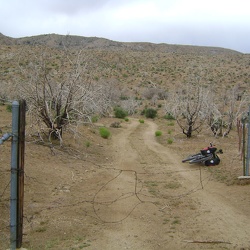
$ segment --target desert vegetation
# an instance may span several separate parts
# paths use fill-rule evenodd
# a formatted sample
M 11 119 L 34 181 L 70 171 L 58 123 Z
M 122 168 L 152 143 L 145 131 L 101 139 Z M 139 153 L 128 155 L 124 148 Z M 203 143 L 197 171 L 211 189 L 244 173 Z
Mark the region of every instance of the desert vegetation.
M 191 137 L 194 133 L 200 133 L 204 126 L 209 127 L 215 136 L 225 136 L 229 134 L 236 122 L 247 109 L 249 101 L 249 55 L 221 48 L 167 45 L 155 45 L 131 43 L 118 43 L 101 39 L 96 44 L 97 38 L 85 39 L 81 37 L 48 35 L 12 40 L 1 35 L 1 56 L 2 63 L 0 68 L 1 78 L 0 98 L 2 103 L 15 98 L 23 98 L 27 100 L 29 117 L 34 128 L 33 133 L 39 133 L 51 141 L 51 138 L 56 138 L 63 142 L 63 129 L 78 134 L 79 124 L 91 124 L 94 117 L 108 117 L 113 116 L 124 119 L 127 115 L 143 115 L 147 118 L 160 118 L 170 116 L 175 119 L 181 130 L 187 137 Z
M 185 248 L 200 249 L 208 246 L 212 249 L 224 248 L 231 249 L 247 248 L 249 241 L 248 231 L 249 225 L 249 180 L 239 180 L 237 176 L 242 175 L 242 164 L 235 124 L 247 114 L 249 102 L 249 55 L 219 48 L 140 43 L 119 43 L 105 39 L 50 35 L 18 39 L 7 38 L 0 34 L 0 78 L 0 135 L 11 130 L 11 100 L 25 98 L 27 103 L 25 162 L 24 247 L 30 249 L 107 249 L 135 248 L 140 249 L 181 249 Z M 10 140 L 0 147 L 1 159 L 1 215 L 0 240 L 6 250 L 9 245 L 9 232 Z M 219 166 L 187 165 L 181 162 L 183 158 L 209 145 L 212 140 L 224 151 Z

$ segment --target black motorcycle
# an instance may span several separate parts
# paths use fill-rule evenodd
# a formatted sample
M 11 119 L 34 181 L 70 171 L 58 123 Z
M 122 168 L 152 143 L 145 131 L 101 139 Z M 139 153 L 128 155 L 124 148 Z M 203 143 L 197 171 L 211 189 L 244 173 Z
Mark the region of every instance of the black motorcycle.
M 220 163 L 220 159 L 218 155 L 216 154 L 221 154 L 223 153 L 222 149 L 218 150 L 217 149 L 211 142 L 210 145 L 211 146 L 202 149 L 199 153 L 192 155 L 188 156 L 186 159 L 182 160 L 182 162 L 189 162 L 190 164 L 195 163 L 202 163 L 206 165 L 204 166 L 214 166 L 219 164 Z

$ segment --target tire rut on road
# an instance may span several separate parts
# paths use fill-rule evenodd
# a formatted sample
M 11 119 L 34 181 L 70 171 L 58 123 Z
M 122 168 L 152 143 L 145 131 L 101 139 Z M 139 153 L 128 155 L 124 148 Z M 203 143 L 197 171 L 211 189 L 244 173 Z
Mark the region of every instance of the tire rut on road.
M 108 204 L 101 205 L 97 208 L 99 215 L 105 222 L 118 222 L 106 227 L 102 235 L 109 239 L 105 241 L 106 249 L 120 249 L 124 248 L 139 249 L 207 249 L 201 244 L 195 244 L 189 247 L 184 240 L 196 240 L 212 242 L 226 242 L 218 244 L 211 244 L 209 249 L 237 249 L 237 247 L 245 247 L 249 245 L 248 229 L 250 221 L 248 216 L 240 212 L 228 201 L 224 184 L 214 182 L 211 178 L 210 174 L 205 168 L 193 167 L 183 164 L 177 154 L 170 149 L 161 145 L 157 142 L 154 134 L 157 129 L 156 123 L 147 120 L 145 124 L 141 124 L 135 119 L 131 119 L 130 123 L 125 126 L 118 135 L 113 138 L 112 152 L 114 161 L 112 166 L 117 169 L 116 176 L 112 181 L 108 180 L 108 184 L 96 195 L 96 202 L 106 200 Z

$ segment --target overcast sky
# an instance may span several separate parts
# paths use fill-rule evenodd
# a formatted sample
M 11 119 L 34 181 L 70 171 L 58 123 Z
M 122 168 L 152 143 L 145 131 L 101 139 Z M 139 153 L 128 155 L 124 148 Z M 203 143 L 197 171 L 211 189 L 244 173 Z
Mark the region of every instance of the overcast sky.
M 64 35 L 68 34 L 72 35 L 101 37 L 117 41 L 134 42 L 146 42 L 190 45 L 213 46 L 227 48 L 239 51 L 245 53 L 250 53 L 250 0 L 0 0 L 0 32 L 11 37 L 20 37 L 54 33 Z

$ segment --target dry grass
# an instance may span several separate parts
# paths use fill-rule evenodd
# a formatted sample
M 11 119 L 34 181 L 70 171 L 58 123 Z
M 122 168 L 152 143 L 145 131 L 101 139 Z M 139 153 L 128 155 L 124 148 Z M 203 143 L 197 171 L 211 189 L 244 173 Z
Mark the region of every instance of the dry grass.
M 250 66 L 249 62 L 250 54 L 242 54 L 221 49 L 218 49 L 219 52 L 212 54 L 211 49 L 209 54 L 205 49 L 202 54 L 199 47 L 186 46 L 184 50 L 178 51 L 174 53 L 167 50 L 164 51 L 154 50 L 154 47 L 145 51 L 124 50 L 112 50 L 108 47 L 99 49 L 83 50 L 84 57 L 87 58 L 87 70 L 86 74 L 94 81 L 102 80 L 115 82 L 118 89 L 122 90 L 124 95 L 137 97 L 138 99 L 143 98 L 145 91 L 151 88 L 157 88 L 163 91 L 168 91 L 179 84 L 183 84 L 194 79 L 194 77 L 199 76 L 202 84 L 208 87 L 212 85 L 220 91 L 221 87 L 229 88 L 233 86 L 239 86 L 244 89 L 249 87 L 249 78 Z M 0 70 L 1 84 L 12 84 L 16 81 L 20 81 L 20 73 L 18 63 L 24 66 L 29 64 L 32 60 L 34 64 L 34 55 L 40 55 L 45 49 L 50 56 L 48 65 L 52 70 L 56 70 L 60 69 L 62 53 L 61 49 L 51 47 L 20 45 L 13 45 L 9 46 L 1 45 L 0 55 L 1 63 Z M 71 53 L 73 56 L 77 49 L 72 47 Z

